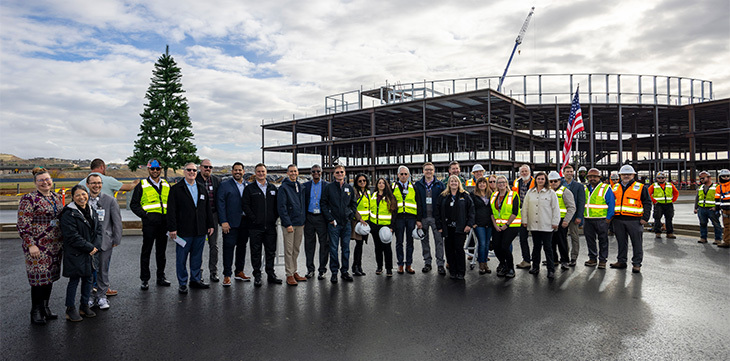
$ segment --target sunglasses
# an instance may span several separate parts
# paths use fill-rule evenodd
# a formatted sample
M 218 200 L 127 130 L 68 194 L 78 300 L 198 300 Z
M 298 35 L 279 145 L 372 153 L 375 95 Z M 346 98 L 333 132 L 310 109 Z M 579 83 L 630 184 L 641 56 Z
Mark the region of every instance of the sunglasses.
M 358 179 L 358 183 L 365 183 L 368 181 L 364 179 L 360 179 L 359 181 Z
M 311 173 L 321 173 L 321 170 L 312 170 Z
M 162 169 L 159 167 L 152 167 L 148 169 L 151 169 L 149 170 L 155 171 L 159 171 Z
M 190 172 L 196 172 L 196 169 L 192 168 L 194 169 L 185 169 L 185 171 Z
M 407 173 L 401 173 L 398 175 L 410 175 Z
M 487 183 L 496 183 L 496 181 L 490 181 Z
M 553 183 L 557 183 L 561 181 L 559 180 L 551 180 L 548 182 Z
M 205 169 L 211 169 L 214 167 L 212 166 L 207 165 L 203 165 L 201 166 Z
M 343 171 L 336 171 L 333 173 L 338 174 L 342 174 L 345 172 Z

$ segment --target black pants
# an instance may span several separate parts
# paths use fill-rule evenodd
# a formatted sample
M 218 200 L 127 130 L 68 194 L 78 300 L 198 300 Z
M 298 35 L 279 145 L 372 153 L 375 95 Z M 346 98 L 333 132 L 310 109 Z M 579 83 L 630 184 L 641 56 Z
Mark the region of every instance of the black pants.
M 528 239 L 529 233 L 526 227 L 519 227 L 519 238 L 521 250 L 523 261 L 530 263 L 531 261 L 531 257 L 529 245 L 529 241 Z
M 449 271 L 450 275 L 464 275 L 466 271 L 466 265 L 464 247 L 464 243 L 466 238 L 466 234 L 462 232 L 457 232 L 455 227 L 446 227 L 446 237 L 444 237 L 444 246 L 446 258 L 449 265 Z
M 552 243 L 552 232 L 536 231 L 531 231 L 533 243 L 532 262 L 532 269 L 539 269 L 541 258 L 541 251 L 544 251 L 547 263 L 547 267 L 548 271 L 554 271 L 554 267 Z
M 654 233 L 662 233 L 662 226 L 661 219 L 664 215 L 666 230 L 667 234 L 673 234 L 673 225 L 674 207 L 672 203 L 668 203 L 664 204 L 660 203 L 656 203 L 654 206 L 654 222 L 653 229 Z
M 520 232 L 520 227 L 509 227 L 505 230 L 501 231 L 493 230 L 492 237 L 492 243 L 495 254 L 500 262 L 500 265 L 506 270 L 514 269 L 514 262 L 511 250 L 510 249 L 512 242 Z
M 229 277 L 244 270 L 246 253 L 246 245 L 248 242 L 249 236 L 249 232 L 247 228 L 242 225 L 238 228 L 231 228 L 228 234 L 223 233 L 223 275 Z M 232 269 L 234 261 L 234 253 L 235 255 L 235 269 L 232 273 Z
M 51 282 L 51 284 L 39 286 L 31 286 L 31 296 L 32 306 L 42 306 L 44 301 L 49 301 L 53 285 Z
M 552 233 L 552 239 L 553 257 L 554 261 L 560 261 L 560 263 L 566 262 L 566 263 L 570 261 L 567 240 L 567 234 L 568 228 L 563 228 L 562 225 L 563 219 L 561 219 L 560 224 L 557 230 Z
M 263 248 L 266 262 L 265 269 L 266 272 L 269 277 L 275 277 L 274 265 L 276 254 L 276 247 L 277 233 L 275 224 L 264 228 L 251 228 L 249 231 L 251 246 L 251 261 L 253 268 L 253 275 L 257 278 L 261 276 L 262 254 L 262 246 Z
M 356 240 L 355 239 L 356 243 L 354 250 L 354 255 L 352 263 L 352 267 L 356 266 L 361 268 L 362 266 L 362 261 L 363 245 L 366 241 L 368 237 L 369 236 L 360 236 L 364 239 L 360 240 Z
M 329 258 L 329 237 L 327 229 L 327 224 L 326 220 L 322 214 L 307 213 L 304 228 L 304 244 L 307 268 L 308 272 L 315 272 L 314 257 L 318 239 L 319 241 L 319 264 L 318 271 L 324 274 L 327 270 L 327 266 Z
M 380 240 L 379 232 L 382 227 L 390 227 L 386 226 L 377 225 L 371 222 L 370 221 L 371 233 L 373 240 L 377 269 L 383 269 L 383 265 L 385 262 L 385 270 L 392 270 L 393 266 L 393 253 L 391 245 L 392 242 L 387 244 L 382 243 L 381 238 Z
M 143 222 L 143 241 L 140 260 L 140 279 L 143 281 L 149 281 L 151 277 L 150 268 L 150 259 L 153 246 L 155 246 L 155 253 L 157 269 L 157 279 L 160 280 L 165 278 L 165 274 L 167 239 L 167 231 L 166 222 L 163 221 L 160 225 L 145 225 Z

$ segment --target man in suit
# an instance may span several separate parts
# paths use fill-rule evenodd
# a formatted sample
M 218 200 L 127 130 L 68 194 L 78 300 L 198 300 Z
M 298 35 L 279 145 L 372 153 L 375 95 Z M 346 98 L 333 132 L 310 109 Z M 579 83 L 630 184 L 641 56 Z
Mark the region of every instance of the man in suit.
M 208 195 L 208 202 L 213 216 L 214 224 L 214 229 L 213 234 L 208 237 L 209 259 L 208 266 L 209 264 L 210 280 L 213 282 L 218 282 L 219 278 L 217 274 L 218 268 L 217 269 L 219 249 L 217 239 L 218 241 L 218 216 L 216 202 L 216 195 L 219 189 L 220 181 L 216 176 L 212 175 L 213 166 L 209 159 L 203 159 L 199 167 L 199 172 L 196 178 L 197 182 L 203 185 Z
M 329 237 L 327 229 L 327 222 L 322 213 L 320 200 L 321 202 L 322 190 L 329 183 L 321 179 L 322 171 L 320 165 L 314 164 L 311 168 L 311 180 L 304 183 L 302 188 L 305 198 L 305 202 L 306 212 L 304 230 L 304 244 L 306 259 L 307 271 L 306 278 L 313 278 L 315 269 L 314 260 L 317 238 L 319 241 L 319 272 L 318 279 L 323 281 L 329 257 Z
M 120 209 L 115 198 L 106 194 L 102 193 L 103 180 L 98 174 L 91 174 L 86 179 L 86 183 L 89 189 L 89 205 L 95 209 L 102 226 L 102 240 L 101 247 L 96 254 L 99 262 L 96 277 L 96 292 L 91 300 L 101 309 L 108 309 L 110 306 L 106 296 L 111 294 L 116 295 L 116 291 L 109 293 L 109 266 L 113 248 L 119 245 L 122 237 L 122 222 Z
M 251 239 L 251 262 L 253 267 L 254 285 L 259 288 L 262 284 L 261 273 L 262 247 L 265 251 L 267 279 L 269 283 L 282 284 L 282 280 L 276 276 L 274 269 L 274 263 L 276 255 L 276 246 L 277 236 L 276 221 L 278 217 L 277 202 L 277 190 L 275 186 L 266 181 L 267 169 L 263 163 L 258 163 L 255 168 L 255 182 L 245 187 L 242 198 L 242 205 L 245 216 L 244 221 L 249 230 L 249 235 Z
M 243 215 L 241 199 L 245 188 L 247 184 L 243 178 L 244 172 L 244 167 L 242 163 L 238 162 L 233 164 L 231 172 L 233 177 L 221 183 L 217 193 L 217 198 L 216 203 L 218 211 L 218 220 L 221 226 L 223 237 L 223 286 L 227 287 L 231 285 L 231 276 L 235 274 L 235 279 L 239 281 L 250 281 L 250 277 L 246 276 L 243 271 L 245 263 L 246 249 L 246 244 L 248 240 L 248 230 L 242 221 Z M 235 252 L 235 272 L 231 272 Z
M 201 289 L 209 288 L 208 284 L 204 283 L 201 278 L 202 255 L 205 243 L 205 237 L 212 235 L 214 225 L 212 213 L 209 206 L 208 193 L 202 185 L 196 182 L 196 165 L 192 163 L 187 163 L 184 168 L 185 178 L 171 187 L 168 202 L 167 225 L 170 238 L 177 242 L 176 251 L 176 267 L 180 293 L 185 295 L 188 291 L 188 280 L 189 276 L 186 264 L 189 255 L 191 276 L 190 287 Z

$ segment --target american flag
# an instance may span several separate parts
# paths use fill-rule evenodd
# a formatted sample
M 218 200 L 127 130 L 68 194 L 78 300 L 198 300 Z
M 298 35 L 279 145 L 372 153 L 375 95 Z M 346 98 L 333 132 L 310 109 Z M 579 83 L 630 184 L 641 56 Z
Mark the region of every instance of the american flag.
M 577 133 L 584 131 L 584 125 L 582 115 L 582 113 L 579 102 L 579 86 L 576 90 L 572 103 L 568 124 L 566 131 L 563 153 L 563 163 L 560 170 L 561 177 L 566 164 L 568 166 L 570 159 L 570 153 L 573 139 Z

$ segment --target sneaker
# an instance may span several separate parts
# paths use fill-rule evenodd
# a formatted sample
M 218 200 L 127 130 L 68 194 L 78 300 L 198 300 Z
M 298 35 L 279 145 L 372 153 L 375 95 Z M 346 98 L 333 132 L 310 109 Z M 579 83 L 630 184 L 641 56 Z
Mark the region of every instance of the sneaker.
M 230 287 L 231 285 L 231 280 L 230 276 L 224 276 L 222 286 L 225 287 Z
M 250 277 L 246 276 L 244 272 L 243 271 L 239 271 L 241 272 L 236 273 L 234 277 L 236 280 L 241 281 L 246 281 L 246 282 L 250 281 Z
M 88 300 L 88 307 L 91 308 L 95 307 L 96 305 L 95 299 L 93 297 Z
M 568 262 L 562 262 L 561 265 L 561 269 L 563 270 L 567 270 L 569 269 Z
M 585 262 L 584 265 L 588 267 L 595 267 L 597 265 L 597 261 L 592 259 Z
M 388 269 L 386 272 L 386 276 L 388 277 L 392 277 L 393 276 L 393 272 L 392 269 Z
M 110 305 L 107 299 L 105 298 L 100 298 L 97 303 L 98 303 L 98 305 L 99 309 L 104 310 L 109 309 L 110 307 Z
M 718 244 L 722 243 L 722 240 L 717 239 L 712 243 L 715 245 L 720 245 Z
M 522 269 L 526 269 L 531 268 L 531 263 L 527 262 L 523 260 L 523 261 L 516 265 L 516 267 Z
M 575 259 L 571 259 L 568 265 L 571 267 L 575 267 L 577 263 L 577 260 Z
M 377 268 L 375 272 L 376 275 L 381 275 L 383 271 L 382 268 Z
M 700 243 L 707 243 L 707 239 L 703 238 L 702 238 L 697 242 Z
M 511 269 L 506 272 L 505 277 L 509 278 L 513 278 L 515 277 L 515 273 L 514 269 Z

